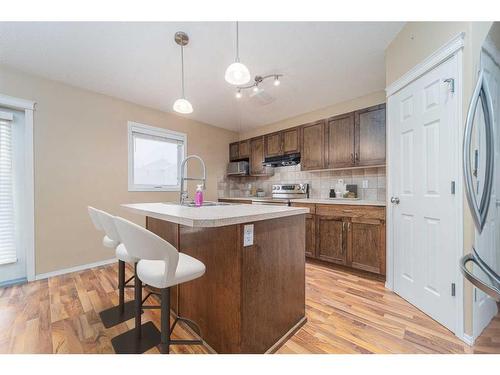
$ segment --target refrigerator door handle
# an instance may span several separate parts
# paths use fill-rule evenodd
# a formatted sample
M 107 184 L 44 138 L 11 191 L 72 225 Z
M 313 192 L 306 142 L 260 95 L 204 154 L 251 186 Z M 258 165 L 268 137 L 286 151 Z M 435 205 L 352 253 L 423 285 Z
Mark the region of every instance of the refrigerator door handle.
M 467 115 L 465 127 L 463 146 L 463 169 L 466 195 L 475 225 L 479 233 L 481 233 L 486 222 L 491 198 L 493 183 L 494 161 L 494 150 L 493 109 L 491 97 L 483 70 L 481 70 L 472 96 Z M 478 198 L 475 193 L 473 177 L 474 173 L 471 167 L 472 154 L 471 145 L 474 119 L 480 98 L 481 100 L 484 117 L 484 123 L 486 144 L 485 151 L 485 178 L 483 192 L 478 203 Z

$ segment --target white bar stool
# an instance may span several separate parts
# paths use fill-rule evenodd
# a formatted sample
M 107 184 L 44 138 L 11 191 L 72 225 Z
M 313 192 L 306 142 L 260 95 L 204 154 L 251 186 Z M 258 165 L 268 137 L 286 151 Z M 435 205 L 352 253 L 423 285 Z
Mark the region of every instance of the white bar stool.
M 170 345 L 179 345 L 202 344 L 202 340 L 171 340 L 171 333 L 178 320 L 183 320 L 191 324 L 196 324 L 188 319 L 180 318 L 176 319 L 174 323 L 170 328 L 170 287 L 201 277 L 205 272 L 205 265 L 198 260 L 188 255 L 181 253 L 172 245 L 160 237 L 144 228 L 122 218 L 115 216 L 115 225 L 121 239 L 127 248 L 130 255 L 140 259 L 137 265 L 137 277 L 135 287 L 136 312 L 142 308 L 158 308 L 158 306 L 141 306 L 147 297 L 143 301 L 141 283 L 143 282 L 150 286 L 160 289 L 161 303 L 159 307 L 161 311 L 161 332 L 154 332 L 149 329 L 144 329 L 147 324 L 141 325 L 141 314 L 136 315 L 135 329 L 125 333 L 112 339 L 113 347 L 121 352 L 132 353 L 144 352 L 150 348 L 151 343 L 158 345 L 161 353 L 169 353 Z
M 136 266 L 138 259 L 130 256 L 124 244 L 120 243 L 120 239 L 114 223 L 114 216 L 106 212 L 89 206 L 88 209 L 89 215 L 96 229 L 106 232 L 103 238 L 103 246 L 110 248 L 115 248 L 115 255 L 119 262 L 118 273 L 119 305 L 100 312 L 99 314 L 102 322 L 105 328 L 109 328 L 135 317 L 135 301 L 130 301 L 125 303 L 125 288 L 134 287 L 134 285 L 128 285 L 134 279 L 135 275 L 125 281 L 125 262 Z

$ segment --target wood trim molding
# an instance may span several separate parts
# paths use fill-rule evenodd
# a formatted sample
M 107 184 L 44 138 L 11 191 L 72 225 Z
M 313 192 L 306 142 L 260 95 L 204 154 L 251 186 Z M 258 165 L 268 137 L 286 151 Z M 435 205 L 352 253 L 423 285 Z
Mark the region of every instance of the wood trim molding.
M 23 216 L 22 225 L 24 229 L 21 235 L 23 246 L 26 252 L 26 277 L 29 282 L 35 280 L 35 261 L 34 208 L 34 112 L 36 103 L 32 101 L 0 94 L 0 106 L 23 111 L 25 115 L 24 125 L 25 129 L 24 133 L 25 163 L 24 179 L 25 181 L 22 193 L 22 204 L 20 208 L 23 212 Z
M 36 275 L 35 280 L 40 280 L 45 279 L 51 277 L 62 275 L 70 273 L 84 270 L 97 267 L 106 265 L 114 263 L 118 261 L 115 257 L 111 259 L 109 259 L 92 263 L 71 267 L 50 272 Z
M 2 94 L 0 94 L 0 105 L 19 110 L 35 110 L 35 108 L 36 102 L 29 100 L 22 99 Z
M 414 67 L 401 77 L 386 88 L 386 96 L 388 97 L 394 94 L 406 86 L 426 73 L 464 47 L 465 32 L 461 32 L 421 62 Z

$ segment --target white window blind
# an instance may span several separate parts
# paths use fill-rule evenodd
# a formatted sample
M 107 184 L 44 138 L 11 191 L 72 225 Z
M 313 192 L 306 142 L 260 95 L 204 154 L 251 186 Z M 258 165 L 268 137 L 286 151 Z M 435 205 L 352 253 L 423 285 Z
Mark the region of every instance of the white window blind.
M 12 121 L 5 119 L 3 115 L 0 119 L 0 264 L 13 263 L 17 261 L 15 233 L 14 190 L 13 159 L 12 134 Z

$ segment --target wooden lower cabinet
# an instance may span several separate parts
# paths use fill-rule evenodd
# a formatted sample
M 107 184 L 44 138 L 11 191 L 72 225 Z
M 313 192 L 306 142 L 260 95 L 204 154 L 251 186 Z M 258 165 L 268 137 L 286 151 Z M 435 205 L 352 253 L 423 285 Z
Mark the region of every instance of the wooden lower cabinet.
M 310 213 L 306 217 L 306 239 L 305 256 L 331 263 L 338 264 L 381 275 L 386 275 L 386 246 L 385 207 L 367 206 L 298 204 L 291 205 L 310 208 Z
M 317 216 L 316 222 L 317 226 L 317 247 L 316 256 L 318 259 L 335 263 L 345 265 L 347 260 L 345 234 L 345 227 L 346 223 L 341 217 Z
M 306 236 L 305 255 L 308 257 L 314 257 L 316 253 L 316 234 L 315 215 L 311 214 L 307 214 L 306 217 Z
M 385 275 L 385 226 L 383 221 L 374 219 L 366 219 L 352 218 L 348 225 L 348 244 L 351 248 L 347 250 L 350 255 L 349 263 L 351 267 L 379 274 Z

